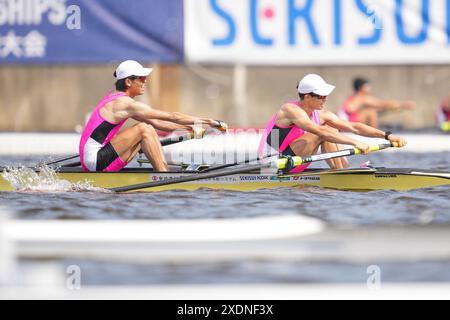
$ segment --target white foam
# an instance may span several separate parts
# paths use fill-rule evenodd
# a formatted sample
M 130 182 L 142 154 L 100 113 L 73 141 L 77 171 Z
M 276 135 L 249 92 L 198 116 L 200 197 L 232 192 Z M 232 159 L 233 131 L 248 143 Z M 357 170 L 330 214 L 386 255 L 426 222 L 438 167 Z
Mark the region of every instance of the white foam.
M 1 176 L 11 184 L 15 191 L 33 191 L 46 192 L 89 191 L 107 191 L 104 189 L 95 187 L 88 181 L 83 181 L 75 183 L 72 183 L 66 180 L 60 179 L 57 176 L 55 170 L 47 166 L 41 166 L 38 173 L 33 168 L 23 167 L 9 168 L 1 173 Z

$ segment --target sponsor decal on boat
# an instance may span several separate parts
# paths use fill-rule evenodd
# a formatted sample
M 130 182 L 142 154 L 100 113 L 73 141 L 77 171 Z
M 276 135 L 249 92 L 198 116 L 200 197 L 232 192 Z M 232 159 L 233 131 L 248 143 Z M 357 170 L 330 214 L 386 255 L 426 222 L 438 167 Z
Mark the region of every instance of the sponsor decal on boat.
M 150 180 L 154 182 L 159 181 L 163 181 L 172 179 L 181 177 L 179 176 L 169 176 L 163 175 L 165 176 L 161 175 L 150 175 Z
M 250 176 L 240 176 L 240 181 L 257 181 L 268 180 L 268 176 L 260 175 L 262 176 L 256 175 L 252 175 Z
M 387 174 L 375 174 L 374 177 L 377 178 L 397 178 L 397 175 L 395 174 L 389 174 L 385 173 Z
M 212 181 L 222 183 L 234 183 L 239 181 L 236 177 L 230 176 L 221 176 L 223 177 L 218 177 L 207 179 L 202 180 L 205 181 Z M 201 182 L 200 180 L 199 182 Z
M 291 178 L 295 181 L 320 181 L 320 176 L 294 176 Z
M 271 176 L 270 179 L 272 181 L 284 181 L 291 180 L 291 177 L 287 176 Z

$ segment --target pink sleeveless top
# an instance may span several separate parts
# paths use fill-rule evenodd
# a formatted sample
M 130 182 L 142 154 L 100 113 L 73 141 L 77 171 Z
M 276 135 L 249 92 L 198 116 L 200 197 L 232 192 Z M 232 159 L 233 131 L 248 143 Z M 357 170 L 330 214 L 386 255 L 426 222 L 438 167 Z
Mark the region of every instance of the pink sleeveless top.
M 352 101 L 354 98 L 354 96 L 352 95 L 345 100 L 341 108 L 342 111 L 347 115 L 348 119 L 348 121 L 354 122 L 358 122 L 359 120 L 359 114 L 357 111 L 353 112 L 349 111 L 349 105 Z
M 264 148 L 271 136 L 272 130 L 277 129 L 279 130 L 279 136 L 280 138 L 279 147 L 275 147 L 279 153 L 283 153 L 289 146 L 292 142 L 304 135 L 305 131 L 294 124 L 285 127 L 276 125 L 277 113 L 276 113 L 267 124 L 262 137 L 258 150 L 258 154 L 261 159 L 264 153 Z M 297 173 L 302 172 L 311 164 L 303 164 L 296 167 L 289 172 L 291 173 Z M 311 120 L 320 126 L 320 120 L 319 111 L 315 110 L 311 116 Z M 289 103 L 300 107 L 299 101 L 290 101 Z
M 104 119 L 100 114 L 100 109 L 108 103 L 118 98 L 127 95 L 120 91 L 119 93 L 110 93 L 105 96 L 102 99 L 95 108 L 82 133 L 79 146 L 80 161 L 83 169 L 88 170 L 84 164 L 84 151 L 86 143 L 90 139 L 94 140 L 103 146 L 107 144 L 117 133 L 127 119 L 122 120 L 118 123 L 111 123 Z

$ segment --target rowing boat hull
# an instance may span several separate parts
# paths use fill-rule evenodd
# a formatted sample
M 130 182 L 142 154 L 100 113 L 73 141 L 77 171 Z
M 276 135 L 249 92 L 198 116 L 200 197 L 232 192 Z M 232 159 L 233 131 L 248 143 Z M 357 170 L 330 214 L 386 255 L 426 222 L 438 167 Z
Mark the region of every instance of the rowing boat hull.
M 138 191 L 147 192 L 174 190 L 187 190 L 192 191 L 201 188 L 233 190 L 238 191 L 248 191 L 284 187 L 292 187 L 313 186 L 323 188 L 350 190 L 406 190 L 446 185 L 450 185 L 450 172 L 443 172 L 409 169 L 382 169 L 367 168 L 363 169 L 331 170 L 309 170 L 303 173 L 294 175 L 279 176 L 272 174 L 243 174 L 226 176 L 215 178 L 143 189 Z M 169 179 L 187 175 L 189 173 L 159 173 L 137 168 L 116 173 L 107 173 L 99 172 L 87 173 L 76 169 L 66 170 L 57 173 L 58 178 L 74 183 L 89 181 L 93 187 L 109 188 Z M 13 191 L 12 187 L 4 178 L 0 178 L 0 191 Z

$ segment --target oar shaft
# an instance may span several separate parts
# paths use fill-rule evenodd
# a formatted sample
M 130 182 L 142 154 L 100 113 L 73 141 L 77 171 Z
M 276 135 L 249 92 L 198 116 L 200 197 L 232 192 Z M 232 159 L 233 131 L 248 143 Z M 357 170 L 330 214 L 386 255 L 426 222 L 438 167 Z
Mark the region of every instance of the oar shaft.
M 295 156 L 291 158 L 293 162 L 293 166 L 300 166 L 298 165 L 314 162 L 336 158 L 341 157 L 362 154 L 361 150 L 355 148 L 350 149 L 346 149 L 334 152 L 327 153 L 314 155 L 305 157 Z M 385 149 L 394 146 L 390 144 L 384 144 L 374 145 L 369 147 L 369 152 L 373 152 Z M 285 158 L 277 159 L 277 165 L 279 169 L 285 169 L 288 164 L 289 160 Z
M 41 165 L 50 165 L 69 160 L 74 159 L 80 156 L 78 155 L 80 154 L 76 154 L 65 157 L 57 159 L 52 161 L 46 162 L 45 162 Z
M 175 184 L 213 178 L 218 177 L 236 174 L 245 173 L 271 166 L 271 162 L 266 164 L 258 164 L 247 166 L 243 168 L 238 168 L 223 170 L 219 172 L 214 172 L 202 173 L 194 174 L 187 176 L 159 181 L 137 184 L 127 186 L 112 188 L 108 189 L 115 192 L 124 192 L 143 189 Z

